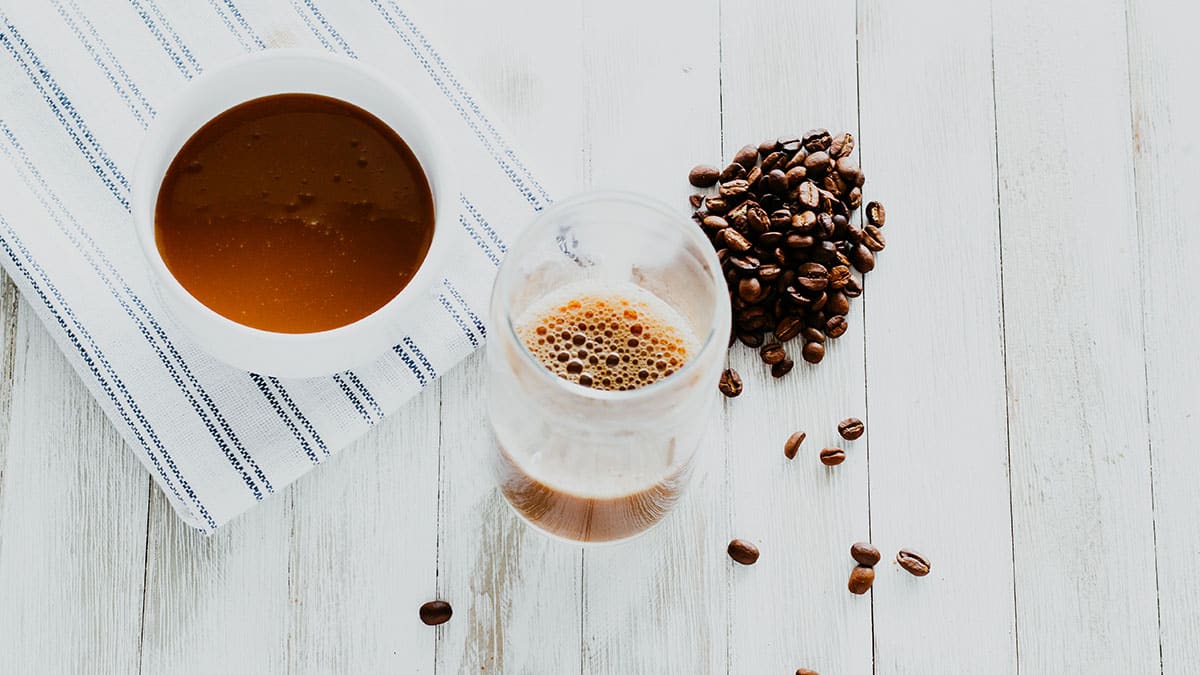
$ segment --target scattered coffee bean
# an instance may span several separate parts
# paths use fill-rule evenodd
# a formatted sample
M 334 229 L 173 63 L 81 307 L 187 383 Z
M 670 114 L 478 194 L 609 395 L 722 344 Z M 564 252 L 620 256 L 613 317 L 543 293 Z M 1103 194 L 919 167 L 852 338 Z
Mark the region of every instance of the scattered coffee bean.
M 790 460 L 795 458 L 801 445 L 806 437 L 805 432 L 797 431 L 789 436 L 784 445 L 784 453 L 786 458 Z
M 720 175 L 720 171 L 715 167 L 708 165 L 697 165 L 689 172 L 689 181 L 693 186 L 703 188 L 710 187 L 716 183 Z
M 758 559 L 760 555 L 759 549 L 753 544 L 744 540 L 738 539 L 733 539 L 729 544 L 727 548 L 728 555 L 735 561 L 743 565 L 753 565 Z
M 724 370 L 720 378 L 719 387 L 720 392 L 727 397 L 732 398 L 736 397 L 742 393 L 743 387 L 742 381 L 736 370 L 731 368 Z
M 868 566 L 860 565 L 854 568 L 850 575 L 848 583 L 848 588 L 851 593 L 860 595 L 866 593 L 872 586 L 875 576 L 874 569 Z
M 823 360 L 828 341 L 846 333 L 850 300 L 861 295 L 864 287 L 858 276 L 874 270 L 877 253 L 887 245 L 881 231 L 885 214 L 879 201 L 867 204 L 866 225 L 861 228 L 852 222 L 853 211 L 861 205 L 864 177 L 854 152 L 856 143 L 852 133 L 832 134 L 826 129 L 813 129 L 799 137 L 785 136 L 742 147 L 723 170 L 707 165 L 696 166 L 688 178 L 697 187 L 717 187 L 717 195 L 692 195 L 693 217 L 712 241 L 732 295 L 733 339 L 756 349 L 764 346 L 764 335 L 772 332 L 779 345 L 769 344 L 759 354 L 777 378 L 786 375 L 795 364 L 787 357 L 786 342 L 799 337 L 803 340 L 802 357 L 812 364 Z
M 820 453 L 820 461 L 827 466 L 835 466 L 844 462 L 846 457 L 845 452 L 839 448 L 823 448 Z
M 819 675 L 818 671 L 813 670 L 805 668 L 800 668 L 796 671 L 795 675 Z
M 878 563 L 881 558 L 880 551 L 868 542 L 858 542 L 853 544 L 850 550 L 851 557 L 861 565 L 872 567 Z
M 865 427 L 863 423 L 860 419 L 851 417 L 841 421 L 838 425 L 838 433 L 845 439 L 851 441 L 855 440 L 861 437 L 865 431 Z
M 908 572 L 918 577 L 922 577 L 929 574 L 931 567 L 928 559 L 916 552 L 909 549 L 901 549 L 898 553 L 896 559 L 897 563 Z
M 429 601 L 421 605 L 419 611 L 420 620 L 427 625 L 434 626 L 442 624 L 448 621 L 451 617 L 453 612 L 450 604 L 444 601 Z

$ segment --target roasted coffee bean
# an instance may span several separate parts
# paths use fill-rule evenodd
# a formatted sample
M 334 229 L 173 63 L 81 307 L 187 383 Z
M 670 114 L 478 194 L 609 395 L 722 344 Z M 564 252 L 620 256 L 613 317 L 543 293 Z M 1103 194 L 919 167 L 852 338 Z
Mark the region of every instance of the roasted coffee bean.
M 419 615 L 422 622 L 430 626 L 434 626 L 442 624 L 448 621 L 451 617 L 453 612 L 450 604 L 444 601 L 431 601 L 423 604 L 419 609 Z
M 770 264 L 766 265 L 760 265 L 757 274 L 758 278 L 765 284 L 770 284 L 776 281 L 782 272 L 780 267 L 777 265 Z
M 930 572 L 931 566 L 927 558 L 913 550 L 907 549 L 901 549 L 897 555 L 896 560 L 899 565 L 911 574 L 918 577 L 926 576 Z
M 760 351 L 760 357 L 763 362 L 769 365 L 773 365 L 785 359 L 787 355 L 782 345 L 778 343 L 771 343 L 763 345 Z
M 796 670 L 795 675 L 819 675 L 818 671 L 806 668 L 800 668 Z
M 796 200 L 808 208 L 813 209 L 818 208 L 821 204 L 821 191 L 816 184 L 810 180 L 806 180 L 796 188 Z
M 848 298 L 853 298 L 861 296 L 862 292 L 861 282 L 852 276 L 846 283 L 846 284 L 842 291 Z
M 825 151 L 830 147 L 832 139 L 828 130 L 821 128 L 806 131 L 802 138 L 802 142 L 805 148 L 810 152 Z
M 785 174 L 788 189 L 795 189 L 807 176 L 807 171 L 803 165 L 788 168 Z
M 726 200 L 731 202 L 743 198 L 749 191 L 749 183 L 741 179 L 724 182 L 719 185 L 718 192 L 719 196 L 726 198 Z
M 689 172 L 689 181 L 692 186 L 703 188 L 710 187 L 716 183 L 720 175 L 720 171 L 717 168 L 710 165 L 697 165 Z
M 790 158 L 788 155 L 780 151 L 776 151 L 766 156 L 762 161 L 761 167 L 764 174 L 769 174 L 772 170 L 779 169 L 784 169 Z
M 806 437 L 805 432 L 798 431 L 791 434 L 785 442 L 784 447 L 784 453 L 786 458 L 790 460 L 795 458 L 801 445 Z
M 872 567 L 862 565 L 858 565 L 851 572 L 848 583 L 848 588 L 851 593 L 860 595 L 866 593 L 871 587 L 875 578 L 875 573 Z
M 848 323 L 844 316 L 833 316 L 828 319 L 826 325 L 826 334 L 831 338 L 837 338 L 843 335 L 846 331 L 848 327 Z
M 856 244 L 861 243 L 862 234 L 862 230 L 852 223 L 848 223 L 846 227 L 845 237 L 846 241 L 852 244 Z
M 759 144 L 757 150 L 759 155 L 764 158 L 780 148 L 778 141 L 774 139 L 765 140 Z
M 794 366 L 794 362 L 789 358 L 784 358 L 783 360 L 771 366 L 771 375 L 776 378 L 781 378 L 791 371 Z
M 746 256 L 742 257 L 737 257 L 729 258 L 728 262 L 729 266 L 740 274 L 745 276 L 754 275 L 760 268 L 760 263 L 758 259 L 752 256 Z
M 786 342 L 797 336 L 803 328 L 803 324 L 799 318 L 793 315 L 781 317 L 774 328 L 774 336 L 781 342 Z
M 759 302 L 766 298 L 770 290 L 769 287 L 764 286 L 757 278 L 751 277 L 741 279 L 738 285 L 738 293 L 746 302 L 754 304 Z
M 873 270 L 875 266 L 875 260 L 874 253 L 867 247 L 861 243 L 852 248 L 851 259 L 854 267 L 861 273 L 867 273 Z
M 868 542 L 857 542 L 852 545 L 850 549 L 850 554 L 853 559 L 861 565 L 872 567 L 876 565 L 881 558 L 880 551 Z
M 851 209 L 856 209 L 860 207 L 862 202 L 862 192 L 860 187 L 856 186 L 849 191 L 846 204 Z
M 880 228 L 884 226 L 886 215 L 884 207 L 879 201 L 873 201 L 868 203 L 865 210 L 868 223 Z
M 699 209 L 703 203 L 704 199 L 704 196 L 700 194 L 693 194 L 689 196 L 689 203 L 693 209 Z
M 852 441 L 861 437 L 865 431 L 865 427 L 862 421 L 857 418 L 852 417 L 841 421 L 838 425 L 838 432 L 844 439 Z
M 783 193 L 787 191 L 788 180 L 785 172 L 779 169 L 774 169 L 767 174 L 766 179 L 766 185 L 768 190 L 777 193 Z
M 807 326 L 802 330 L 801 334 L 805 342 L 825 343 L 826 339 L 826 334 L 821 329 L 811 326 Z
M 825 292 L 821 292 L 813 298 L 810 307 L 811 310 L 816 311 L 822 310 L 828 301 L 828 294 Z
M 835 164 L 836 172 L 840 174 L 844 179 L 851 180 L 851 184 L 854 184 L 852 179 L 861 172 L 857 158 L 846 156 L 841 156 L 836 159 Z
M 785 165 L 784 170 L 788 171 L 798 166 L 802 167 L 804 161 L 807 157 L 808 152 L 804 147 L 800 147 L 796 153 L 792 154 L 787 164 Z
M 829 285 L 832 289 L 837 290 L 843 289 L 852 277 L 849 268 L 843 265 L 838 265 L 830 269 L 828 275 Z
M 800 138 L 795 136 L 781 136 L 776 142 L 776 148 L 790 155 L 798 151 L 802 146 Z
M 745 177 L 745 178 L 753 190 L 756 189 L 763 175 L 761 169 L 757 166 L 752 167 Z
M 705 209 L 711 214 L 723 214 L 729 209 L 730 205 L 723 197 L 711 196 L 705 199 Z
M 721 393 L 727 397 L 732 398 L 736 397 L 741 394 L 743 387 L 742 381 L 739 375 L 735 369 L 730 368 L 725 370 L 721 375 L 719 383 L 719 389 Z
M 861 239 L 861 243 L 873 251 L 877 252 L 883 250 L 887 244 L 881 230 L 877 226 L 871 225 L 867 225 L 863 230 Z
M 784 244 L 788 249 L 802 249 L 812 247 L 815 243 L 814 237 L 793 231 L 788 233 L 785 237 Z
M 796 214 L 792 217 L 791 228 L 803 234 L 810 234 L 816 232 L 818 216 L 812 211 L 806 210 Z
M 755 204 L 749 206 L 746 212 L 746 222 L 748 230 L 756 234 L 761 235 L 766 232 L 770 224 L 768 215 L 759 205 Z
M 756 147 L 752 145 L 745 145 L 734 154 L 733 162 L 741 165 L 748 170 L 756 165 L 758 158 L 758 151 Z
M 810 177 L 816 175 L 823 176 L 833 168 L 833 161 L 827 153 L 822 151 L 816 151 L 809 154 L 805 160 L 804 165 Z
M 775 231 L 766 231 L 759 236 L 758 243 L 763 250 L 768 251 L 781 244 L 784 236 L 783 232 Z
M 822 449 L 819 456 L 821 462 L 827 466 L 835 466 L 844 462 L 846 457 L 845 453 L 842 449 L 830 447 Z
M 802 264 L 797 270 L 796 284 L 803 289 L 813 292 L 817 292 L 825 290 L 828 285 L 828 271 L 823 265 L 811 262 Z
M 827 314 L 834 315 L 846 315 L 849 311 L 849 299 L 841 291 L 834 291 L 828 294 L 828 300 L 824 308 Z
M 763 343 L 763 337 L 761 332 L 748 332 L 739 332 L 737 335 L 737 339 L 745 345 L 753 349 L 759 348 Z
M 816 222 L 815 235 L 824 238 L 828 238 L 832 236 L 836 227 L 832 216 L 828 213 L 821 213 L 816 215 Z
M 769 217 L 769 222 L 771 230 L 781 231 L 787 229 L 792 223 L 793 216 L 790 210 L 784 208 L 773 211 Z
M 848 156 L 852 153 L 855 147 L 855 140 L 851 133 L 846 132 L 833 137 L 829 147 L 829 152 L 831 156 L 838 158 Z
M 725 182 L 745 178 L 747 173 L 746 168 L 736 162 L 728 165 L 723 169 L 719 177 L 720 182 Z
M 721 232 L 727 246 L 733 251 L 741 253 L 748 251 L 752 246 L 749 240 L 743 235 L 732 228 L 725 228 Z
M 727 228 L 729 225 L 728 221 L 723 217 L 715 215 L 706 215 L 701 222 L 701 226 L 706 230 L 714 232 Z
M 805 344 L 802 350 L 802 355 L 805 361 L 814 364 L 818 363 L 824 358 L 825 352 L 825 348 L 823 344 L 819 342 L 813 341 Z
M 758 559 L 760 555 L 759 549 L 753 544 L 747 541 L 739 539 L 734 539 L 729 544 L 727 548 L 728 555 L 736 562 L 743 565 L 753 565 Z
M 844 194 L 847 189 L 845 181 L 838 172 L 828 172 L 822 180 L 822 185 L 825 189 L 837 194 Z

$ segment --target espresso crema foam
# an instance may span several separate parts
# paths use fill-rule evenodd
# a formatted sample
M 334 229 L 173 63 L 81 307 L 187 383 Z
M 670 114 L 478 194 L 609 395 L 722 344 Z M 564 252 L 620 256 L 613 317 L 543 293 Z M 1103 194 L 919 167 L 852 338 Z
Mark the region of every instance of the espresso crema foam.
M 613 391 L 633 390 L 651 384 L 676 372 L 698 351 L 698 344 L 686 321 L 674 309 L 652 294 L 632 284 L 622 284 L 618 290 L 597 283 L 567 287 L 547 297 L 528 310 L 517 323 L 518 335 L 530 351 L 547 369 L 566 380 L 591 388 Z

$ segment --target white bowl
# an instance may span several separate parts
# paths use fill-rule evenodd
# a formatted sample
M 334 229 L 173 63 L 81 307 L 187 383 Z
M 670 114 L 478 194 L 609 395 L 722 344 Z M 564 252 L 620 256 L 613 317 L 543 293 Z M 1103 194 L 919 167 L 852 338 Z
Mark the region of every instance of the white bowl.
M 202 349 L 224 362 L 247 371 L 282 377 L 308 377 L 332 374 L 371 361 L 401 340 L 398 323 L 416 299 L 429 294 L 444 265 L 454 192 L 447 170 L 446 148 L 419 109 L 419 102 L 384 75 L 351 59 L 308 50 L 269 50 L 234 60 L 192 81 L 166 110 L 159 112 L 144 141 L 133 177 L 132 208 L 138 235 L 160 299 L 175 321 L 184 328 Z M 280 93 L 313 93 L 344 100 L 368 111 L 392 128 L 412 150 L 423 168 L 433 193 L 435 224 L 430 249 L 415 275 L 400 293 L 377 311 L 348 325 L 325 331 L 296 334 L 277 333 L 245 326 L 216 313 L 193 297 L 169 271 L 156 245 L 154 223 L 156 202 L 164 174 L 179 150 L 198 129 L 219 114 L 247 100 Z

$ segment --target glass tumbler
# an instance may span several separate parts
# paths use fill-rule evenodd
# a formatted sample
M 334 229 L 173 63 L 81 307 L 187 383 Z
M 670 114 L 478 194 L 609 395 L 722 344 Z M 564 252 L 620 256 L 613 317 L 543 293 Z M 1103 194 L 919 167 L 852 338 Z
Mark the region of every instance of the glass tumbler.
M 652 199 L 628 193 L 588 193 L 553 205 L 537 217 L 506 255 L 494 287 L 489 316 L 491 331 L 487 346 L 489 415 L 497 442 L 493 457 L 500 489 L 521 518 L 551 535 L 577 542 L 610 542 L 634 536 L 661 521 L 676 503 L 688 481 L 706 423 L 718 406 L 718 385 L 730 333 L 730 300 L 718 259 L 703 232 L 684 215 Z M 616 391 L 585 386 L 554 374 L 526 346 L 520 329 L 553 298 L 569 298 L 574 290 L 592 296 L 645 298 L 648 293 L 667 307 L 680 333 L 691 335 L 693 348 L 676 371 L 641 388 Z

